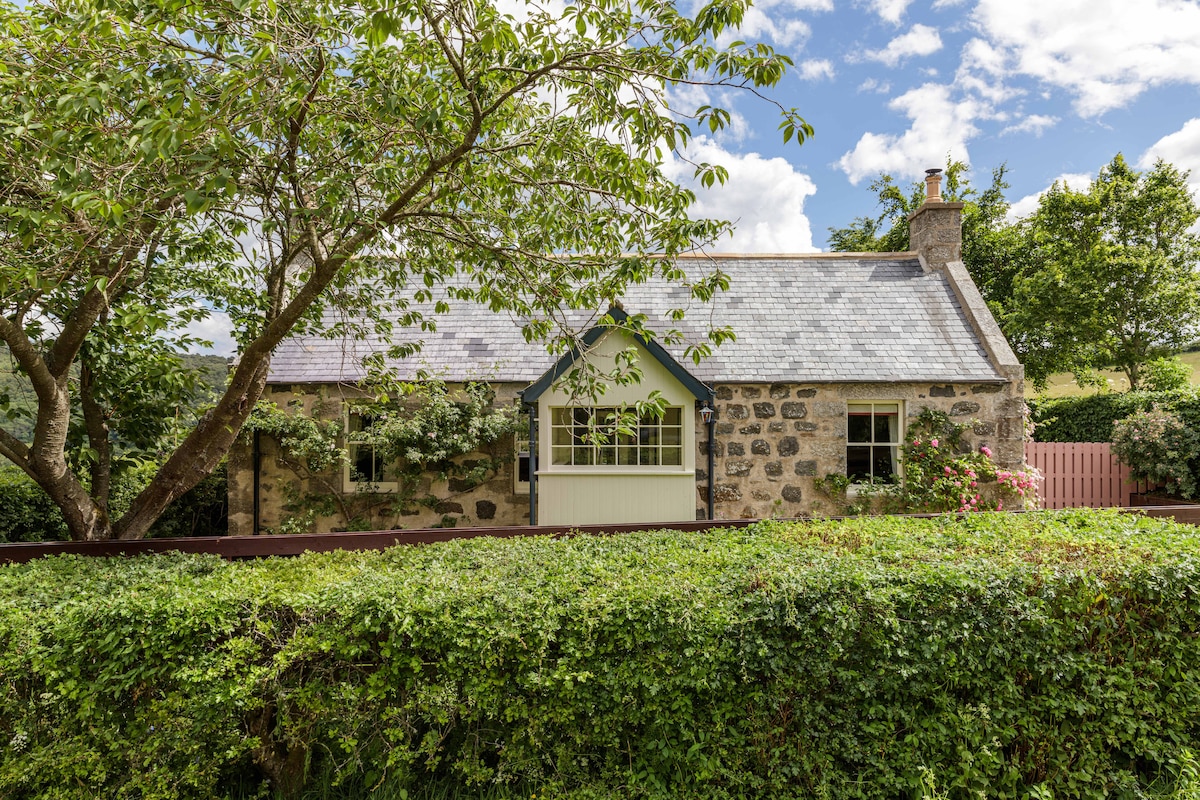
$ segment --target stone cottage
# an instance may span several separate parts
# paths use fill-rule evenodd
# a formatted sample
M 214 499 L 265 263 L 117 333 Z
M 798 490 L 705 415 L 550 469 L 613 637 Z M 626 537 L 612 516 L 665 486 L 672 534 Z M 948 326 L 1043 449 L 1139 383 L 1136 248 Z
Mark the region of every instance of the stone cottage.
M 973 446 L 988 445 L 1000 466 L 1017 470 L 1024 462 L 1023 371 L 961 262 L 961 204 L 941 201 L 937 175 L 929 176 L 926 202 L 909 218 L 912 252 L 784 255 L 712 255 L 731 283 L 708 307 L 689 309 L 689 319 L 732 328 L 737 338 L 698 364 L 682 363 L 680 350 L 612 328 L 593 328 L 586 335 L 587 357 L 603 369 L 623 348 L 637 347 L 643 378 L 638 385 L 612 387 L 594 404 L 572 402 L 559 383 L 576 354 L 554 361 L 538 344 L 527 344 L 511 319 L 478 306 L 458 305 L 426 335 L 420 356 L 393 365 L 404 379 L 431 372 L 449 384 L 487 379 L 498 403 L 519 404 L 527 416 L 512 441 L 494 442 L 486 454 L 498 466 L 482 483 L 429 478 L 420 489 L 428 501 L 368 518 L 371 526 L 568 524 L 806 515 L 830 510 L 813 480 L 833 473 L 859 481 L 885 478 L 903 468 L 898 458 L 906 424 L 927 406 L 972 423 Z M 230 528 L 235 535 L 274 530 L 295 510 L 296 498 L 319 493 L 387 501 L 391 486 L 382 467 L 351 446 L 350 463 L 322 475 L 298 475 L 288 469 L 277 442 L 264 435 L 244 438 L 230 456 Z M 360 360 L 388 344 L 299 337 L 282 345 L 273 360 L 266 400 L 355 428 L 368 416 L 358 384 L 365 374 Z M 686 288 L 654 281 L 631 288 L 611 314 L 638 313 L 665 327 L 670 309 L 689 305 Z M 587 435 L 590 422 L 643 398 L 658 390 L 667 404 L 662 417 L 646 417 L 628 434 L 599 443 Z M 312 530 L 345 530 L 348 513 L 334 501 L 309 514 Z

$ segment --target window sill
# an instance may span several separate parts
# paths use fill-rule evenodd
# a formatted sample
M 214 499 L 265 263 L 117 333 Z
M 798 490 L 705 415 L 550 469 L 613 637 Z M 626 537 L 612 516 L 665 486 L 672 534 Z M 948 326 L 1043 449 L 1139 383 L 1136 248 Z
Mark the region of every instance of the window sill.
M 863 492 L 884 490 L 897 485 L 897 483 L 852 483 L 847 486 L 846 492 L 846 496 L 851 498 L 856 497 Z
M 353 482 L 347 481 L 344 485 L 345 489 L 344 494 L 366 493 L 377 494 L 391 494 L 399 491 L 399 484 L 394 482 L 375 483 L 367 482 Z

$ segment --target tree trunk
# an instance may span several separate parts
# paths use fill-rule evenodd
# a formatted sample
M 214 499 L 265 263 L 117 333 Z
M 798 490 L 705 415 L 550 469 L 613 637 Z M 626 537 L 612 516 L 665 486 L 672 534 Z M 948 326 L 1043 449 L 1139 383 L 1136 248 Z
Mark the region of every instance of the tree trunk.
M 33 443 L 28 452 L 28 467 L 38 484 L 61 510 L 72 540 L 104 540 L 112 537 L 111 521 L 105 510 L 97 504 L 69 467 L 63 452 L 70 420 L 70 400 L 63 380 L 48 402 L 40 402 Z
M 270 362 L 269 353 L 256 364 L 244 364 L 237 370 L 229 388 L 216 407 L 206 415 L 160 469 L 151 482 L 134 500 L 129 510 L 116 524 L 114 530 L 115 539 L 141 539 L 170 503 L 191 489 L 211 473 L 230 449 L 264 390 Z
M 298 800 L 301 796 L 307 779 L 308 749 L 298 744 L 289 747 L 275 736 L 275 708 L 273 703 L 267 703 L 261 710 L 246 721 L 250 734 L 257 738 L 260 744 L 252 750 L 255 763 L 269 779 L 274 790 L 282 800 Z

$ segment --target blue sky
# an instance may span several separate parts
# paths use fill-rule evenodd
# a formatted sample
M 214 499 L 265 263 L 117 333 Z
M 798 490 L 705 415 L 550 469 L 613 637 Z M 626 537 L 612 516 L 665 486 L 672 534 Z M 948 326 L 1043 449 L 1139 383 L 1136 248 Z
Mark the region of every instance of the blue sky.
M 1158 155 L 1191 172 L 1192 190 L 1200 190 L 1200 0 L 764 0 L 747 15 L 738 38 L 769 43 L 793 58 L 797 67 L 771 95 L 784 106 L 797 106 L 817 133 L 802 146 L 782 145 L 770 107 L 743 94 L 712 98 L 732 105 L 738 115 L 733 129 L 695 143 L 697 154 L 731 169 L 726 186 L 700 193 L 699 213 L 739 220 L 738 232 L 718 249 L 733 252 L 797 252 L 827 249 L 828 227 L 845 225 L 858 216 L 877 213 L 869 182 L 884 170 L 905 181 L 921 177 L 925 168 L 944 165 L 948 154 L 970 163 L 976 184 L 988 184 L 992 168 L 1007 163 L 1015 214 L 1033 210 L 1038 195 L 1061 177 L 1080 189 L 1119 151 L 1133 164 L 1147 168 Z
M 736 234 L 715 248 L 727 252 L 809 252 L 827 249 L 828 229 L 878 212 L 868 184 L 884 170 L 902 181 L 918 179 L 928 167 L 945 165 L 947 154 L 970 163 L 976 185 L 987 185 L 993 167 L 1008 164 L 1009 199 L 1018 215 L 1034 210 L 1038 195 L 1060 178 L 1080 189 L 1118 152 L 1143 169 L 1158 155 L 1190 171 L 1192 190 L 1200 192 L 1200 0 L 760 0 L 730 40 L 765 41 L 793 58 L 797 66 L 771 94 L 781 105 L 798 107 L 815 129 L 815 136 L 801 146 L 782 144 L 777 115 L 769 105 L 741 92 L 714 96 L 680 94 L 683 107 L 712 102 L 734 109 L 734 125 L 717 136 L 694 139 L 689 158 L 723 164 L 731 171 L 728 183 L 710 190 L 696 188 L 699 199 L 693 214 L 736 220 Z M 217 353 L 233 351 L 223 315 L 195 326 L 195 333 L 214 340 Z M 687 184 L 692 169 L 676 162 L 673 177 Z

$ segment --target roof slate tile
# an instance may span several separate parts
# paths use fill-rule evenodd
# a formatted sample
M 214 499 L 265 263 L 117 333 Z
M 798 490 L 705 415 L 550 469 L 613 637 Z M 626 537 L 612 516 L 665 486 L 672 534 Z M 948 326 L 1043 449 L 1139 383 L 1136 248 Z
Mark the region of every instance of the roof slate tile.
M 1000 379 L 962 311 L 947 278 L 938 272 L 924 273 L 916 257 L 874 256 L 847 257 L 816 254 L 776 258 L 716 256 L 717 265 L 730 277 L 730 287 L 707 304 L 688 299 L 681 288 L 658 279 L 630 287 L 621 302 L 628 312 L 646 314 L 651 329 L 680 328 L 688 342 L 704 342 L 708 324 L 731 327 L 738 338 L 717 348 L 699 364 L 683 358 L 683 345 L 665 346 L 692 374 L 704 382 L 948 381 Z M 556 360 L 541 345 L 525 343 L 517 320 L 479 305 L 452 301 L 451 313 L 437 316 L 437 330 L 413 334 L 425 342 L 416 356 L 390 362 L 401 379 L 415 379 L 420 369 L 451 381 L 484 378 L 494 381 L 533 382 Z M 356 382 L 365 376 L 362 359 L 393 344 L 381 338 L 361 340 L 301 336 L 282 342 L 272 360 L 270 383 Z M 683 306 L 688 310 L 684 321 L 670 322 L 669 310 Z

